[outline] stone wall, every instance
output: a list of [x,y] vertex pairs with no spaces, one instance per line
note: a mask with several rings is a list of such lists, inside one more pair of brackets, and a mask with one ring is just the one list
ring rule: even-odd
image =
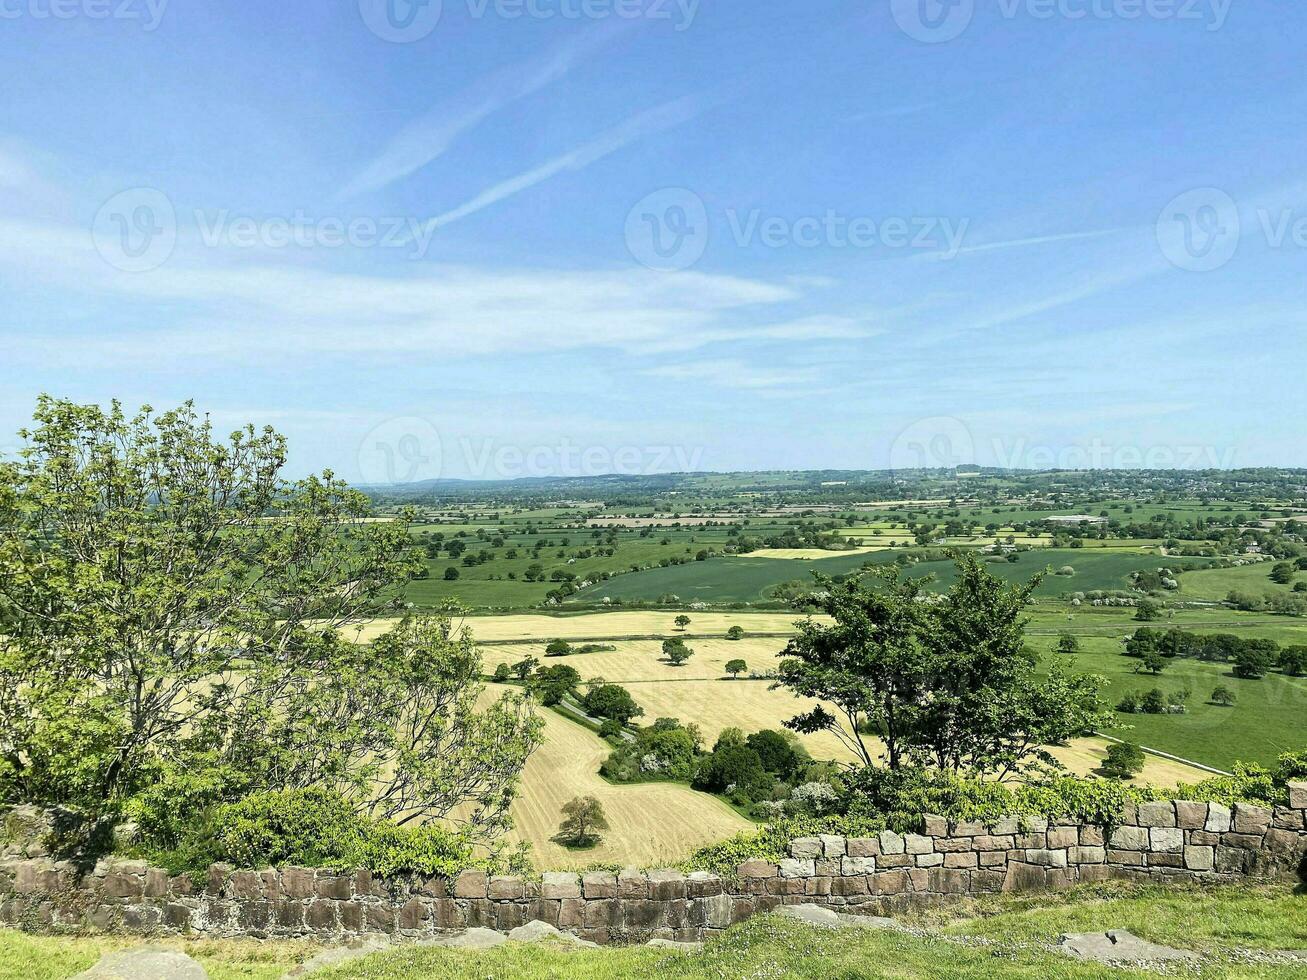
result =
[[504,931],[537,919],[598,942],[642,941],[655,936],[686,941],[705,939],[739,921],[782,904],[813,903],[846,911],[887,914],[917,903],[938,903],[956,896],[1039,889],[1061,889],[1111,878],[1154,882],[1221,881],[1296,875],[1307,860],[1307,783],[1292,784],[1290,806],[1275,809],[1186,802],[1149,802],[1122,814],[1112,827],[1028,818],[1006,818],[991,824],[952,824],[940,817],[924,817],[922,833],[858,838],[827,836],[795,840],[784,861],[744,861],[734,878],[667,870],[544,874],[540,881],[467,872],[452,880],[384,881],[364,871],[346,875],[303,868],[243,872],[216,864],[201,885],[134,862],[104,862],[84,875],[67,863],[29,854],[0,859],[0,923],[37,930],[68,927],[235,936],[311,936],[330,941],[368,932],[421,938],[478,925]]

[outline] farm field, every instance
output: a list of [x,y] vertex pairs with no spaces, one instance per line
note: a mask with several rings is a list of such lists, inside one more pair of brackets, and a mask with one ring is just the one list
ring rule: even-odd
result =
[[487,673],[500,663],[514,664],[529,656],[540,658],[543,665],[565,664],[575,669],[586,679],[597,676],[614,683],[662,682],[673,683],[719,680],[727,676],[724,665],[730,660],[743,659],[751,670],[770,670],[775,668],[778,654],[787,643],[784,637],[745,638],[739,641],[720,639],[691,639],[687,641],[695,655],[685,664],[676,668],[662,659],[661,640],[612,641],[617,650],[574,655],[564,658],[543,658],[543,643],[486,646],[482,650]]
[[[564,615],[524,614],[469,616],[462,620],[478,641],[489,643],[509,641],[538,641],[541,647],[551,639],[583,640],[633,636],[672,636],[681,634],[673,622],[679,613],[675,611],[626,610],[620,611]],[[720,612],[690,611],[691,623],[686,633],[691,637],[708,634],[723,636],[730,626],[739,625],[748,633],[792,634],[794,622],[802,617],[797,612]],[[390,620],[374,620],[363,626],[361,638],[371,639],[390,627]]]
[[[834,575],[847,574],[866,564],[893,563],[898,553],[888,549],[870,554],[850,554],[816,560],[779,562],[751,557],[724,558],[626,574],[579,591],[575,599],[594,602],[602,598],[652,601],[668,593],[679,596],[682,601],[726,602],[757,602],[765,599],[767,590],[788,580],[811,581],[812,572]],[[1162,565],[1201,568],[1208,563],[1202,559],[1171,559],[1124,549],[1041,549],[1020,553],[1016,562],[995,562],[986,566],[998,576],[1009,581],[1023,581],[1047,569],[1073,568],[1074,576],[1048,575],[1038,588],[1036,595],[1050,597],[1095,590],[1125,590],[1130,572],[1155,569]],[[915,577],[935,575],[937,589],[947,588],[954,579],[954,565],[947,561],[915,563],[907,573]]]
[[[1212,601],[1223,601],[1233,591],[1266,596],[1291,593],[1293,585],[1283,585],[1271,581],[1270,575],[1274,562],[1262,562],[1256,564],[1227,568],[1216,568],[1193,573],[1182,580],[1181,594],[1187,598]],[[1307,581],[1307,573],[1299,572],[1294,581]]]
[[[545,722],[544,742],[530,757],[523,773],[521,791],[511,808],[516,827],[509,838],[529,842],[536,867],[563,870],[583,868],[595,864],[665,866],[683,859],[696,848],[755,826],[717,798],[674,783],[616,785],[602,778],[597,770],[612,748],[591,731],[549,710],[539,711]],[[573,798],[592,794],[601,801],[610,826],[600,845],[588,850],[571,850],[550,840],[560,828],[562,806]]]
[[[1050,663],[1056,658],[1076,671],[1098,673],[1110,682],[1104,694],[1115,705],[1126,693],[1143,693],[1155,687],[1167,693],[1190,690],[1187,714],[1179,715],[1117,714],[1119,725],[1106,733],[1225,770],[1239,760],[1271,764],[1280,753],[1301,748],[1307,741],[1307,678],[1295,678],[1273,671],[1260,680],[1242,680],[1233,676],[1229,665],[1177,658],[1169,662],[1160,677],[1135,670],[1140,661],[1124,656],[1119,638],[1081,637],[1081,652],[1069,659],[1053,653],[1056,637],[1031,637],[1031,645],[1045,654]],[[1221,707],[1207,702],[1216,685],[1227,686],[1238,698],[1234,707]],[[1260,631],[1249,630],[1238,635],[1258,635]]]

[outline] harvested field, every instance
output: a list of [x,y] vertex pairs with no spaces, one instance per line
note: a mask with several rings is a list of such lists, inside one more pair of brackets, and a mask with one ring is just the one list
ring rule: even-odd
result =
[[[577,640],[632,636],[674,636],[680,633],[673,622],[679,613],[674,611],[631,610],[564,616],[529,614],[467,617],[464,622],[479,641],[494,642],[517,640],[546,642],[554,638]],[[730,626],[740,625],[747,632],[794,633],[794,622],[801,617],[795,612],[765,613],[738,612],[721,613],[691,611],[688,633],[723,635]],[[388,620],[375,620],[363,626],[360,634],[364,640],[373,638],[391,626]]]
[[[530,842],[536,867],[562,870],[583,868],[596,863],[648,866],[669,865],[685,858],[693,849],[755,826],[714,797],[677,784],[657,783],[621,786],[608,783],[597,772],[611,748],[590,731],[544,709],[545,740],[528,761],[523,777],[521,794],[511,808],[516,826],[511,838]],[[597,848],[574,852],[552,841],[562,819],[561,807],[576,796],[594,795],[602,804],[610,826]]]
[[749,552],[749,557],[756,558],[787,559],[808,560],[829,558],[841,555],[864,554],[881,551],[890,550],[888,544],[879,546],[865,546],[837,551],[814,548],[788,548],[765,549]]
[[778,654],[785,647],[785,637],[744,639],[740,641],[720,639],[691,639],[687,641],[695,654],[684,666],[674,667],[662,659],[661,640],[617,641],[611,643],[618,649],[560,658],[543,658],[543,643],[486,646],[481,649],[486,671],[490,672],[500,663],[514,664],[529,656],[534,656],[547,666],[565,664],[574,668],[585,678],[599,676],[616,683],[655,681],[677,682],[718,680],[726,676],[725,665],[729,660],[743,659],[752,670],[775,669]]

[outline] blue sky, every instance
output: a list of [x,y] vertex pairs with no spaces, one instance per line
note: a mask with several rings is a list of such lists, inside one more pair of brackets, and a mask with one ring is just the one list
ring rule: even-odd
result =
[[688,469],[861,468],[968,462],[996,465],[1306,466],[1307,242],[1307,79],[1301,52],[1307,8],[1269,0],[894,0],[815,3],[702,0],[337,0],[309,5],[224,0],[0,0],[0,449],[11,448],[39,393],[167,407],[191,397],[222,427],[270,423],[291,437],[294,473],[328,466],[354,481]]

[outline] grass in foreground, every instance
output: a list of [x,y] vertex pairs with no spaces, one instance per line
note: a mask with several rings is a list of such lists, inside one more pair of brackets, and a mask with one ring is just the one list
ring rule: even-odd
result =
[[[1146,939],[1209,954],[1200,976],[1272,979],[1307,976],[1305,966],[1241,963],[1225,953],[1232,948],[1267,950],[1307,948],[1307,895],[1286,888],[1177,890],[1107,885],[1059,896],[1045,895],[977,900],[924,914],[917,922],[939,932],[928,937],[876,931],[837,932],[808,928],[770,915],[735,928],[698,955],[637,947],[574,951],[552,945],[512,945],[480,954],[407,946],[314,975],[326,980],[419,980],[423,978],[541,977],[579,980],[641,976],[675,977],[916,978],[1105,978],[1146,974],[1078,963],[1045,948],[1063,932],[1126,928]],[[48,938],[0,931],[0,980],[63,980],[90,965],[104,950],[134,943],[98,938]],[[171,942],[201,961],[215,980],[273,980],[312,952],[306,944],[237,942]]]

